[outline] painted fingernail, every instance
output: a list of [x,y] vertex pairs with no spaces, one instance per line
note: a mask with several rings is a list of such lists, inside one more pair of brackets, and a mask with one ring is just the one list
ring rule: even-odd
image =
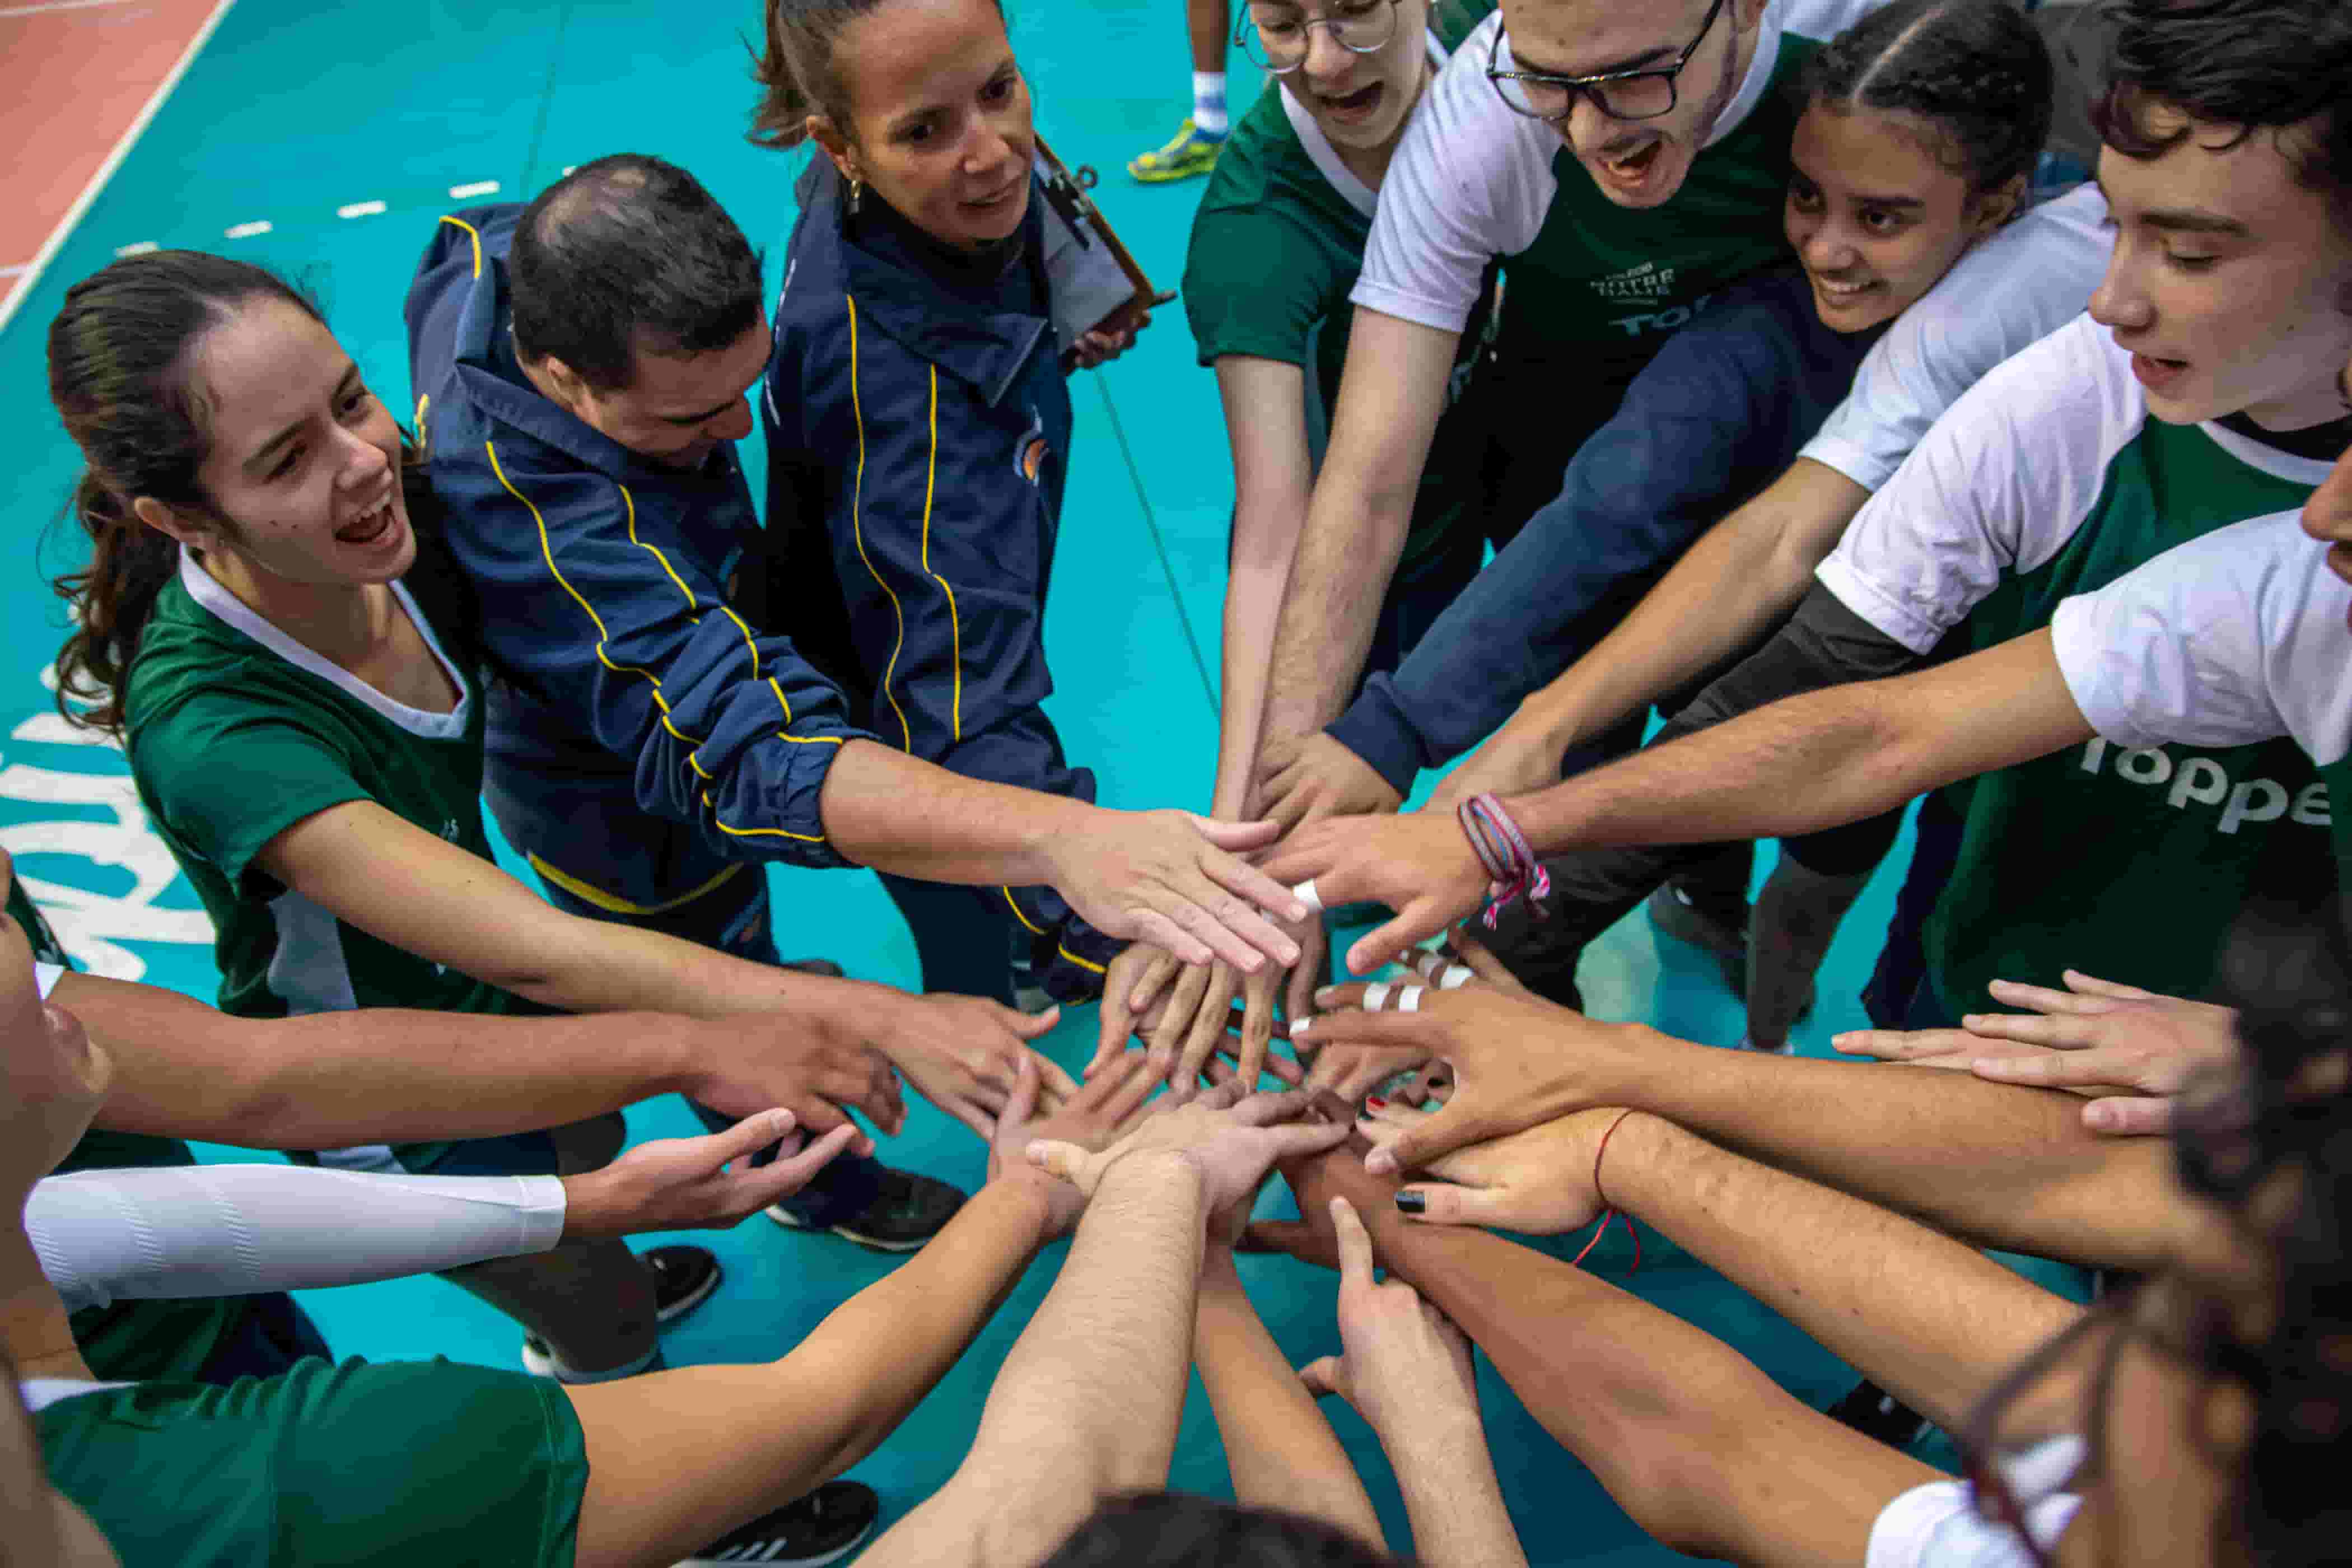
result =
[[1375,1110],[1386,1108],[1387,1100],[1381,1097],[1375,1096],[1368,1098],[1365,1104]]
[[1400,1212],[1415,1215],[1424,1213],[1426,1205],[1425,1195],[1418,1192],[1401,1191],[1394,1194],[1393,1201],[1396,1207]]

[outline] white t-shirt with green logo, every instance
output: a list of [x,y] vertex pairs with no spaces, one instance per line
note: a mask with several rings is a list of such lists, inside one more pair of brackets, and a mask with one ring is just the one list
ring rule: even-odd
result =
[[1488,264],[1502,259],[1507,289],[1499,353],[1544,357],[1582,352],[1562,364],[1589,380],[1597,366],[1627,380],[1669,331],[1687,322],[1717,289],[1787,256],[1781,219],[1796,110],[1781,91],[1810,53],[1885,0],[1773,0],[1765,11],[1752,60],[1676,196],[1654,209],[1621,208],[1601,194],[1554,126],[1512,110],[1486,75],[1490,61],[1513,68],[1500,12],[1475,29],[1436,79],[1399,144],[1383,183],[1354,303],[1405,321],[1458,333],[1468,319]]
[[[1979,649],[2048,625],[2063,599],[2101,589],[2173,547],[2255,516],[2299,508],[2331,466],[2292,456],[2216,424],[2178,426],[2152,420],[2126,353],[2084,316],[2004,363],[1959,400],[1862,511],[1817,574],[1837,599],[1886,635],[1925,656],[1956,627]],[[2210,979],[2228,927],[2248,891],[2283,867],[2326,855],[2324,838],[2300,852],[2276,837],[2326,829],[2328,812],[2308,757],[2284,740],[2232,748],[2126,750],[2097,740],[2087,747],[1954,785],[1947,797],[1965,821],[1958,865],[1923,928],[1929,977],[1947,1014],[1981,1007],[1992,978],[2053,985],[2066,966],[2173,994],[2197,994]]]

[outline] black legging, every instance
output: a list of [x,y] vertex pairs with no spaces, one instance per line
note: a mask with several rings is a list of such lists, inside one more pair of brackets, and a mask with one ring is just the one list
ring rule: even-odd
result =
[[[1574,971],[1585,947],[1664,883],[1702,866],[1720,863],[1727,847],[1717,842],[1637,847],[1572,852],[1545,860],[1551,883],[1547,919],[1533,918],[1522,904],[1503,911],[1495,932],[1497,953],[1520,979],[1540,994],[1574,1005]],[[1872,626],[1817,584],[1785,626],[1759,649],[1714,681],[1670,719],[1650,743],[1654,746],[1794,695],[1831,686],[1896,675],[1923,662],[1920,657]],[[1782,842],[1782,851],[1822,877],[1865,873],[1882,858],[1900,830],[1900,809]]]

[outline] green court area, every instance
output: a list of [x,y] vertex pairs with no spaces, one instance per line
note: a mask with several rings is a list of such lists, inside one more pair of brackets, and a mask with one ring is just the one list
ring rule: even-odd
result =
[[[690,167],[719,196],[779,270],[800,159],[748,145],[753,1],[654,6],[614,0],[485,5],[435,0],[395,8],[335,0],[239,0],[0,335],[0,391],[21,432],[5,512],[20,560],[0,626],[0,835],[80,963],[211,997],[215,980],[205,919],[142,814],[119,754],[58,721],[44,679],[65,624],[45,578],[77,559],[72,539],[48,533],[78,465],[47,403],[42,336],[68,286],[131,245],[214,248],[276,267],[313,290],[377,392],[396,410],[411,407],[399,306],[439,212],[488,199],[525,199],[569,166],[614,151],[651,152]],[[1075,761],[1095,769],[1108,805],[1206,806],[1214,763],[1213,681],[1231,479],[1214,386],[1175,307],[1123,358],[1074,387],[1078,426],[1046,638],[1059,686],[1048,707]],[[1125,159],[1165,139],[1188,102],[1181,5],[1124,0],[1024,5],[1013,0],[1013,34],[1045,133],[1066,160],[1102,171],[1101,204],[1157,281],[1176,282],[1198,184],[1142,187],[1124,176]],[[674,1363],[771,1358],[889,1264],[841,1241],[790,1235],[757,1217],[713,1241],[730,1270],[722,1291],[668,1337]],[[1486,1406],[1497,1468],[1534,1563],[1667,1561],[1488,1373]],[[518,1330],[455,1288],[426,1279],[310,1294],[307,1302],[343,1353],[515,1363]],[[1845,1391],[1852,1373],[1777,1317],[1655,1237],[1638,1277],[1624,1277],[1632,1250],[1613,1236],[1590,1266],[1723,1337],[1817,1405]],[[941,1481],[963,1452],[1001,1358],[1053,1279],[1058,1248],[1034,1268],[972,1351],[857,1475],[879,1489],[894,1519]],[[1595,1012],[1726,1045],[1739,1038],[1740,1014],[1704,956],[1657,936],[1637,913],[1595,950],[1585,988]],[[914,949],[877,882],[865,873],[773,871],[784,952],[831,956],[857,976],[913,985]],[[1245,1258],[1243,1270],[1262,1311],[1296,1363],[1337,1350],[1333,1279],[1286,1259]],[[1863,1021],[1856,997],[1883,932],[1899,857],[1848,921],[1801,1038],[1808,1048]],[[895,1163],[977,1185],[983,1152],[961,1126],[922,1105],[884,1153]],[[1171,1479],[1176,1487],[1223,1494],[1230,1483],[1212,1418],[1196,1388]],[[1398,1543],[1407,1539],[1397,1491],[1367,1427],[1336,1402],[1330,1409]],[[696,1127],[673,1100],[631,1112],[636,1136],[681,1135]],[[1064,1061],[1083,1060],[1092,1009],[1066,1022],[1052,1047]],[[1259,84],[1238,56],[1230,97],[1238,115]],[[1559,1322],[1559,1356],[1575,1362],[1580,1325]]]

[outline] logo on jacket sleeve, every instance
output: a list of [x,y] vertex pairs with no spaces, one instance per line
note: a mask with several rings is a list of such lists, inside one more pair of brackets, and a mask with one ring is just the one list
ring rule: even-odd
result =
[[1042,416],[1033,408],[1031,425],[1016,441],[1013,447],[1013,469],[1034,486],[1038,484],[1051,447],[1045,436],[1045,426]]

